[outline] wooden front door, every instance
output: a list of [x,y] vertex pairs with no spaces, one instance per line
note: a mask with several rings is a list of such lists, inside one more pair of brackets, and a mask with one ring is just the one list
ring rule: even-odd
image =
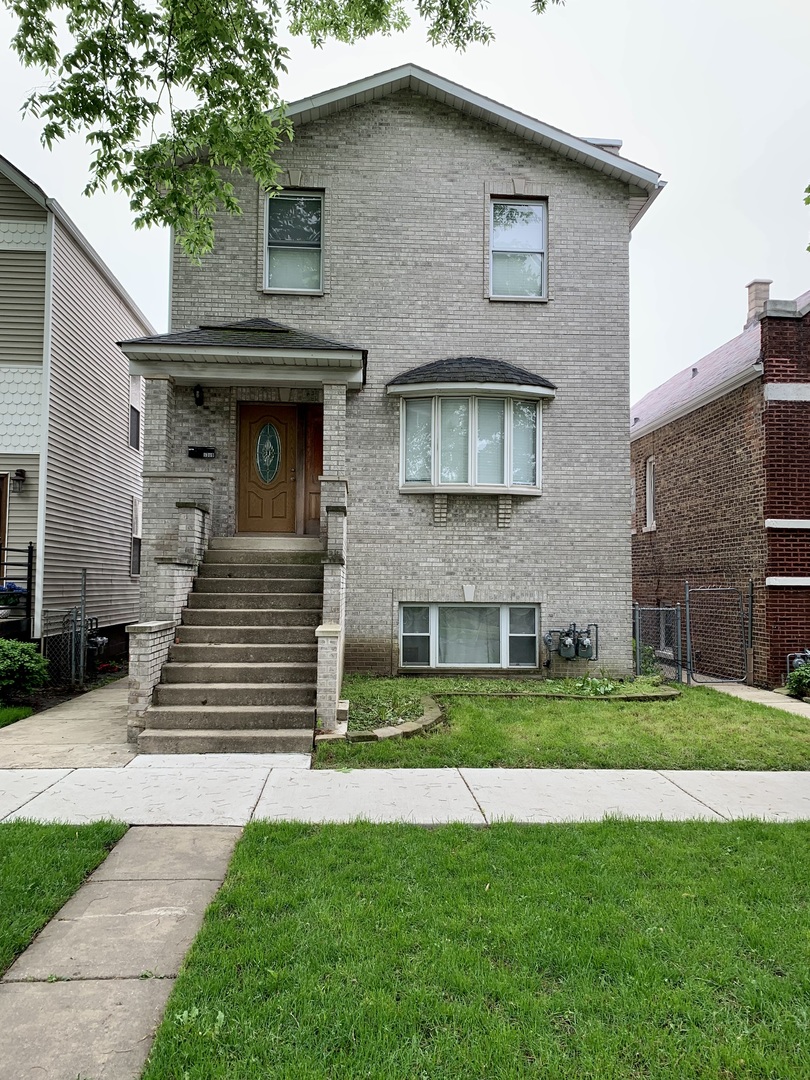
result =
[[297,516],[298,410],[296,406],[258,403],[241,403],[240,408],[238,480],[237,493],[237,531],[241,533],[295,533]]

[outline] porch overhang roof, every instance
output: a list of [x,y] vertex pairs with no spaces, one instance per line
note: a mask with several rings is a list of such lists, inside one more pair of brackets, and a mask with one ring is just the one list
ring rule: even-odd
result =
[[326,383],[344,383],[349,388],[361,389],[365,381],[367,351],[319,337],[264,319],[251,319],[233,323],[201,326],[196,329],[119,342],[119,346],[130,361],[130,374],[153,378],[170,378],[182,385],[197,384],[317,386]]

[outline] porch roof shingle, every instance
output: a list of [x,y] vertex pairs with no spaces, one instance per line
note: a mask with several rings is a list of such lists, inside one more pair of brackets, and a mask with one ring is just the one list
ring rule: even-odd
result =
[[250,318],[234,322],[215,324],[204,324],[196,328],[119,342],[120,346],[127,345],[183,346],[200,347],[275,349],[285,350],[300,349],[332,351],[337,350],[354,350],[355,346],[340,343],[298,330],[265,318]]

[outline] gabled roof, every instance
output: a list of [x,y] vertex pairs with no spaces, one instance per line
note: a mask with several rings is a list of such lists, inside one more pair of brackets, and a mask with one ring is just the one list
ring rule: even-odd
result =
[[106,264],[57,201],[48,197],[44,190],[4,157],[0,154],[0,173],[18,187],[41,208],[53,214],[72,237],[90,261],[101,274],[134,316],[147,328],[153,329],[152,325]]
[[640,189],[632,194],[631,229],[666,184],[657,172],[612,152],[621,145],[620,140],[580,138],[526,115],[413,64],[406,64],[286,105],[285,113],[298,125],[316,121],[350,108],[405,90],[414,91],[546,148],[562,156]]
[[[742,333],[687,367],[648,393],[631,407],[630,432],[632,441],[703,406],[760,376],[762,372],[761,355],[761,325],[758,319],[746,326]],[[810,311],[810,290],[792,301],[766,301],[764,316],[788,317],[797,318]]]
[[399,374],[389,382],[387,386],[446,383],[490,383],[526,386],[541,386],[555,391],[556,386],[548,380],[504,361],[472,356],[465,356],[435,361]]
[[119,342],[119,346],[138,346],[145,350],[155,346],[182,346],[243,349],[272,350],[360,351],[351,346],[313,335],[264,318],[252,318],[233,322],[201,325],[197,328]]

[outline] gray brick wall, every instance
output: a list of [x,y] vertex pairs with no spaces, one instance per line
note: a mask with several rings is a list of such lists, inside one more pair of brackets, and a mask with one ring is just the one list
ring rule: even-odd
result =
[[[282,164],[295,173],[296,184],[325,190],[325,291],[323,296],[272,295],[261,292],[265,200],[248,174],[235,180],[245,213],[218,223],[217,250],[198,269],[175,253],[172,325],[177,329],[215,320],[264,316],[369,350],[367,386],[348,397],[345,454],[350,496],[346,664],[389,671],[396,661],[394,616],[400,598],[441,588],[461,601],[463,584],[477,584],[494,598],[540,596],[544,626],[599,622],[602,663],[615,671],[628,670],[630,662],[630,600],[628,398],[628,187],[409,91],[298,128],[294,142],[281,150]],[[446,526],[434,526],[433,496],[398,493],[399,405],[385,396],[384,384],[396,374],[421,363],[464,354],[493,356],[542,374],[558,385],[557,398],[543,408],[543,496],[513,498],[511,524],[498,529],[498,498],[493,495],[448,495]],[[547,196],[549,303],[491,302],[486,297],[488,198],[518,190]],[[225,406],[195,411],[185,388],[178,388],[176,468],[188,469],[183,443],[216,441],[205,421],[224,422]],[[226,490],[215,494],[213,533],[233,531],[233,465],[219,459]],[[229,393],[228,422],[232,424],[236,400],[254,400],[255,390]],[[341,450],[325,436],[325,454]]]

